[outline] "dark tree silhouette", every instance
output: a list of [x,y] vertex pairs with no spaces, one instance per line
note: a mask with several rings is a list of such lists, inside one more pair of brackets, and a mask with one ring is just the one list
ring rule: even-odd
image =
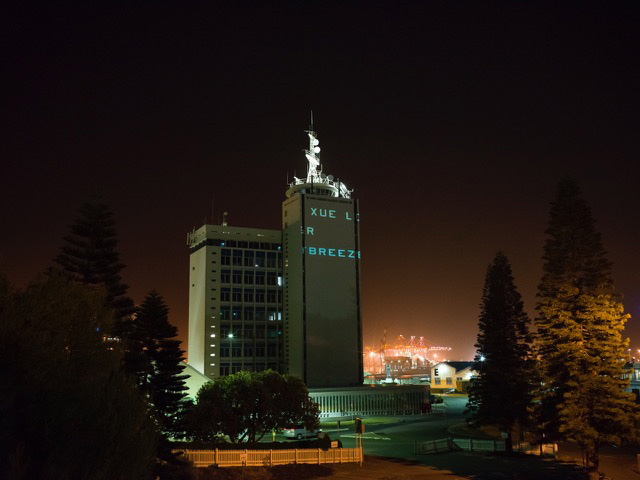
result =
[[91,287],[102,288],[106,289],[106,304],[115,310],[112,330],[108,333],[119,338],[126,337],[129,322],[134,311],[133,302],[127,295],[128,286],[122,281],[121,272],[124,267],[120,260],[119,255],[116,249],[118,241],[114,225],[113,214],[109,207],[97,199],[93,199],[81,205],[78,217],[70,228],[70,234],[64,237],[61,250],[55,261],[72,280]]
[[168,437],[182,437],[184,433],[182,418],[187,389],[185,382],[187,375],[182,374],[185,367],[183,355],[184,351],[180,349],[180,341],[176,339],[178,333],[176,327],[169,322],[168,317],[169,310],[162,297],[157,291],[151,291],[137,310],[133,325],[130,346],[127,357],[131,359],[128,369],[138,376],[140,389],[146,393],[153,408],[161,431]]
[[52,478],[123,479],[149,478],[155,462],[157,436],[154,422],[148,414],[148,407],[131,378],[120,369],[120,353],[103,340],[96,328],[110,323],[113,311],[105,307],[104,293],[68,280],[61,272],[51,271],[47,277],[31,284],[23,291],[13,292],[7,289],[7,281],[0,281],[0,381],[3,389],[0,398],[0,478],[16,479]]
[[222,435],[228,435],[232,442],[245,441],[254,442],[270,431],[282,428],[292,424],[302,424],[309,429],[317,428],[318,424],[319,406],[310,399],[306,385],[298,377],[280,374],[271,370],[261,372],[239,372],[203,385],[198,393],[196,403],[188,415],[189,437],[200,441],[215,442]]
[[497,425],[508,434],[506,445],[507,451],[512,451],[512,429],[517,422],[522,426],[527,423],[528,409],[532,400],[532,383],[533,361],[531,355],[531,337],[528,327],[529,320],[523,308],[523,303],[514,283],[510,264],[507,258],[502,252],[498,252],[487,270],[483,291],[479,324],[479,332],[476,346],[477,350],[474,369],[479,373],[471,382],[469,392],[469,409],[472,414],[468,421],[480,424],[490,424]]

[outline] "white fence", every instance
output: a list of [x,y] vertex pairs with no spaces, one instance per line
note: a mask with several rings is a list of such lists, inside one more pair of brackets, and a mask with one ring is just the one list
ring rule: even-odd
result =
[[358,448],[334,448],[329,450],[315,449],[257,450],[183,450],[185,458],[192,462],[197,467],[205,467],[215,465],[221,467],[256,466],[268,466],[290,464],[314,464],[362,462],[362,450]]
[[[451,439],[445,438],[431,441],[417,442],[414,445],[414,453],[419,454],[425,454],[434,453],[457,449],[457,450],[487,452],[505,452],[505,442],[500,440],[476,439],[463,439],[457,438]],[[534,445],[527,443],[513,443],[513,451],[521,453],[557,457],[558,449],[557,444],[552,444]]]
[[453,439],[452,443],[459,449],[467,451],[485,451],[490,452],[501,451],[501,452],[505,451],[505,446],[504,441],[490,440],[466,439]]
[[442,452],[446,451],[451,450],[450,440],[447,438],[432,441],[416,442],[414,445],[414,454],[424,454]]

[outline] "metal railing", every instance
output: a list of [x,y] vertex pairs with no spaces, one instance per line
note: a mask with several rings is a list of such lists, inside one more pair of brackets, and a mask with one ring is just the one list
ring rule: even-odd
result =
[[[477,451],[480,452],[505,452],[505,442],[501,440],[479,439],[444,438],[430,441],[414,442],[414,454],[425,454],[441,452],[452,450]],[[522,442],[518,443],[514,441],[513,450],[521,453],[546,456],[557,458],[558,450],[557,444],[545,444],[539,445]]]
[[188,450],[178,450],[184,452],[184,457],[190,461],[197,467],[205,467],[215,465],[221,467],[256,466],[268,466],[290,464],[317,464],[340,463],[362,463],[362,450],[358,448],[333,448],[325,451],[321,449],[297,449],[275,450]]

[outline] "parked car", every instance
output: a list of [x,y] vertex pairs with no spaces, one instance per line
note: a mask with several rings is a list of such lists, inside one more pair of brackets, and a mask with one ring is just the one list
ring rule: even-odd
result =
[[318,433],[322,431],[322,429],[311,430],[307,430],[303,425],[294,425],[283,429],[283,435],[287,438],[294,438],[299,439],[311,437],[316,437]]

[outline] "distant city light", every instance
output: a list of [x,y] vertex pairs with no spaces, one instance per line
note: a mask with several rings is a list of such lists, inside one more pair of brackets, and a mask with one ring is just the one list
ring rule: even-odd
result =
[[228,336],[228,338],[233,338],[234,337],[233,333],[229,333]]
[[480,361],[483,362],[485,359],[485,357],[481,355],[480,357]]

